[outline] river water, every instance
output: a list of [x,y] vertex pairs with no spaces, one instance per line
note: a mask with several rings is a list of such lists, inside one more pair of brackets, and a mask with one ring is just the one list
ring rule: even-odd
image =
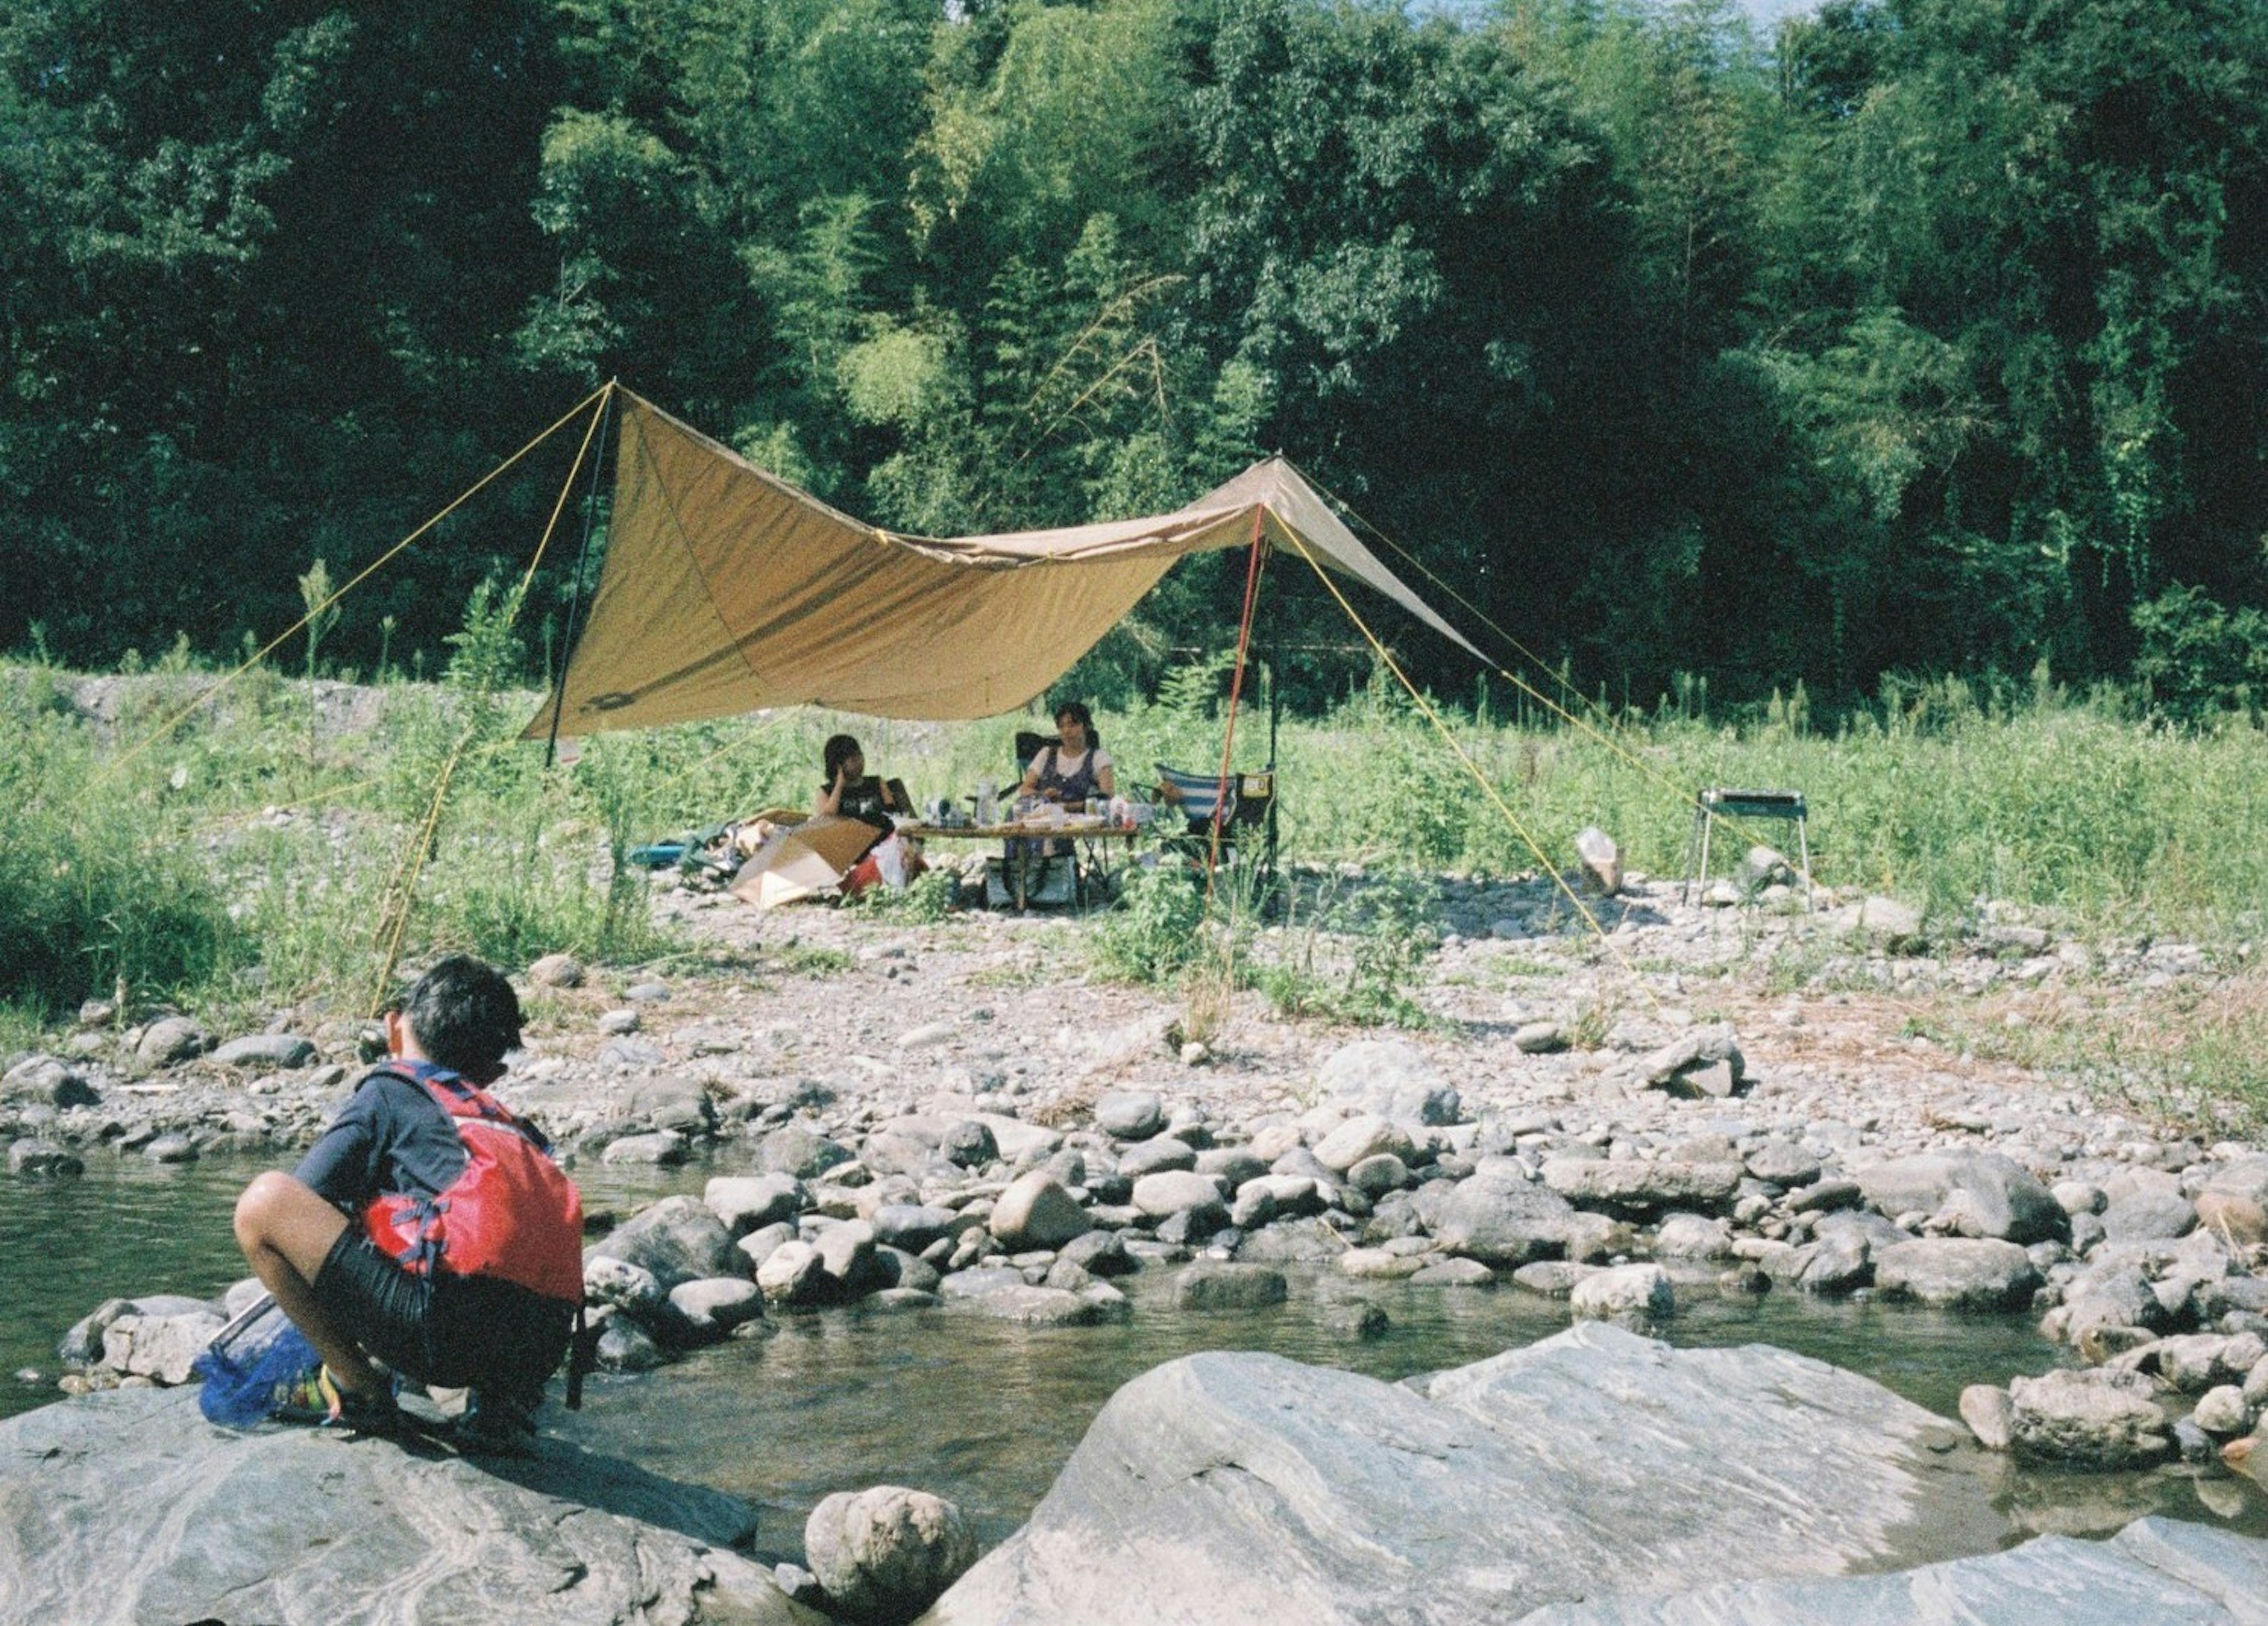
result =
[[[1563,1329],[1565,1306],[1514,1290],[1439,1290],[1321,1275],[1296,1278],[1289,1304],[1265,1311],[1197,1316],[1174,1311],[1165,1271],[1122,1280],[1136,1302],[1129,1321],[1099,1328],[1028,1330],[959,1309],[887,1313],[857,1307],[777,1319],[768,1335],[721,1344],[652,1375],[593,1379],[580,1415],[552,1409],[546,1426],[588,1447],[742,1497],[760,1508],[762,1549],[793,1556],[806,1512],[828,1492],[887,1482],[916,1485],[960,1502],[990,1546],[1022,1522],[1115,1388],[1156,1363],[1200,1349],[1254,1349],[1392,1379],[1477,1360]],[[107,1297],[164,1291],[213,1295],[245,1273],[228,1230],[234,1195],[263,1164],[231,1159],[171,1168],[95,1156],[83,1179],[0,1181],[0,1375],[32,1370],[37,1380],[0,1377],[0,1416],[54,1399],[55,1343],[70,1324]],[[1960,1316],[1870,1303],[1830,1302],[1787,1292],[1726,1299],[1705,1286],[1686,1288],[1663,1336],[1687,1346],[1771,1343],[1862,1372],[1939,1415],[1952,1418],[1962,1387],[2046,1370],[2061,1358],[2028,1316]],[[2185,1470],[2122,1475],[2050,1474],[2003,1468],[1997,1496],[2016,1534],[2103,1534],[2146,1512],[2205,1519],[2268,1537],[2268,1497],[2248,1479],[2193,1478]],[[593,1166],[576,1171],[589,1205],[627,1213],[657,1196],[701,1190],[707,1170],[622,1171]],[[1383,1337],[1357,1343],[1331,1329],[1329,1306],[1360,1297],[1381,1306],[1391,1322]]]

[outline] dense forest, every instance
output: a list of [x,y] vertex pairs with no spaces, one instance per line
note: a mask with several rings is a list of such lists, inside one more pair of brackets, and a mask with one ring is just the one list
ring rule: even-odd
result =
[[[319,0],[15,0],[0,13],[0,645],[98,665],[175,644],[223,655],[296,619],[313,562],[341,580],[609,377],[850,511],[902,529],[954,533],[1159,510],[1279,449],[1470,603],[1470,612],[1613,695],[1647,703],[1683,672],[1735,697],[1802,681],[1815,696],[1867,695],[1892,671],[2148,679],[2176,704],[2257,706],[2268,664],[2268,10],[2257,0],[1833,0],[1765,33],[1720,0],[1513,0],[1442,16],[1359,0],[401,0],[379,10]],[[362,671],[436,644],[485,573],[526,557],[575,448],[567,435],[348,602],[321,652]],[[1214,644],[1235,622],[1241,579],[1220,555],[1181,570],[1089,664],[1090,685],[1155,684],[1174,649]],[[1359,664],[1319,592],[1280,595],[1314,694]],[[1422,673],[1469,694],[1470,671],[1401,629]],[[557,620],[569,588],[566,565],[546,566],[538,611]]]

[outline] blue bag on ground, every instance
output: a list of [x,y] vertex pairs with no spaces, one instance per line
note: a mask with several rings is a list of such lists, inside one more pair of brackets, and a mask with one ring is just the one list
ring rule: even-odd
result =
[[321,1362],[299,1330],[276,1308],[272,1299],[264,1299],[225,1326],[192,1364],[192,1372],[203,1380],[199,1397],[200,1410],[208,1420],[229,1428],[250,1428],[270,1419],[304,1396]]

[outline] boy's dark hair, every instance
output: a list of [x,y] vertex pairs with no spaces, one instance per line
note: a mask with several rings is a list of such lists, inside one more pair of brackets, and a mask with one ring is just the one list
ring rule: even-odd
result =
[[515,991],[507,979],[493,967],[469,956],[453,955],[434,965],[412,988],[401,1010],[418,1047],[432,1063],[482,1085],[501,1074],[503,1056],[520,1043],[521,1014]]
[[829,784],[835,780],[842,766],[854,754],[864,755],[858,741],[850,734],[836,734],[828,739],[823,746],[823,782]]

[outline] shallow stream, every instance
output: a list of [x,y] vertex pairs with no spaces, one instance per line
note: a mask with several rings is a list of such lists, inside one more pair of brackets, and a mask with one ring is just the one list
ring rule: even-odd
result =
[[[990,1546],[1022,1522],[1115,1388],[1154,1364],[1199,1349],[1258,1349],[1391,1379],[1477,1360],[1564,1328],[1565,1306],[1516,1290],[1439,1290],[1321,1275],[1295,1278],[1290,1303],[1270,1311],[1191,1315],[1173,1308],[1166,1271],[1123,1280],[1136,1303],[1128,1322],[1096,1328],[1027,1331],[961,1308],[888,1313],[855,1308],[778,1319],[770,1335],[725,1343],[652,1375],[593,1379],[579,1416],[553,1409],[546,1425],[588,1447],[740,1496],[762,1509],[761,1549],[792,1556],[807,1510],[828,1492],[887,1482],[919,1486],[959,1501]],[[0,1373],[38,1372],[0,1385],[0,1416],[55,1399],[55,1344],[70,1325],[107,1298],[165,1291],[214,1295],[244,1273],[228,1229],[235,1194],[264,1163],[231,1159],[168,1168],[96,1155],[82,1179],[0,1181]],[[1678,1316],[1661,1333],[1679,1345],[1771,1343],[1859,1372],[1949,1419],[1963,1386],[2047,1370],[2060,1358],[2028,1316],[1963,1316],[1786,1293],[1724,1299],[1706,1286],[1683,1289]],[[2249,1480],[2168,1470],[2150,1475],[2069,1475],[2006,1469],[1997,1495],[2018,1537],[2043,1532],[2100,1535],[2146,1512],[2210,1521],[2268,1537],[2268,1496]],[[709,1171],[578,1169],[588,1204],[627,1212],[662,1194],[700,1190]],[[1392,1323],[1383,1337],[1357,1343],[1331,1329],[1327,1306],[1360,1297],[1381,1306]]]

